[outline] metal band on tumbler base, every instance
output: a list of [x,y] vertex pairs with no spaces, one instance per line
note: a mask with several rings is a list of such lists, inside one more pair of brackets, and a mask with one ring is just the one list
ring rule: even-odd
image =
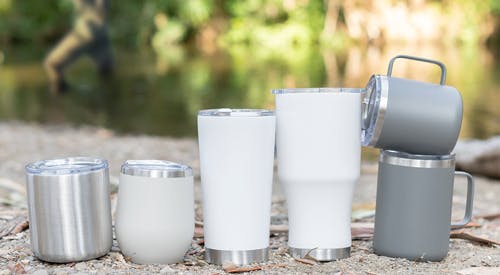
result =
[[351,247],[340,248],[332,249],[309,249],[297,248],[289,247],[289,253],[292,257],[297,258],[302,258],[308,254],[310,256],[318,261],[330,261],[342,259],[350,257],[350,251]]
[[206,248],[205,253],[205,259],[208,263],[221,265],[225,263],[230,262],[236,265],[246,265],[254,263],[263,262],[267,261],[269,256],[269,248],[260,249],[252,250],[219,250]]

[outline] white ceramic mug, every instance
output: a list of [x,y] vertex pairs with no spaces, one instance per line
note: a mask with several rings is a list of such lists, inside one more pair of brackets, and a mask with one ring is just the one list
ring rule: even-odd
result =
[[351,238],[350,218],[352,198],[355,185],[360,175],[360,161],[361,97],[362,89],[333,88],[306,88],[304,89],[280,89],[272,91],[276,97],[278,178],[284,189],[287,202],[289,221],[289,238],[288,242],[290,254],[294,257],[302,257],[308,254],[320,261],[327,261],[344,258],[350,256]]
[[188,166],[160,160],[129,160],[122,165],[120,177],[115,227],[116,235],[122,253],[133,262],[143,264],[170,264],[182,261],[185,253],[190,247],[194,232],[194,201],[192,169]]
[[219,109],[217,110],[201,110],[198,115],[198,130],[203,208],[206,258],[207,262],[218,264],[229,262],[240,265],[266,261],[268,257],[269,235],[275,138],[275,116],[273,112],[265,110]]

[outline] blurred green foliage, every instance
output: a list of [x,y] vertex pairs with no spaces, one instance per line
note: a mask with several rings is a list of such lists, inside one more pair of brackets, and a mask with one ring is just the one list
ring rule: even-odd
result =
[[[500,83],[500,54],[490,50],[500,49],[499,28],[500,0],[427,0],[421,1],[401,0],[353,1],[331,0],[151,0],[144,1],[111,0],[109,19],[109,33],[113,42],[116,65],[115,77],[101,81],[90,60],[82,58],[68,69],[68,78],[73,90],[64,97],[52,97],[46,90],[46,81],[40,61],[53,44],[71,29],[74,15],[72,0],[0,0],[0,119],[19,119],[43,123],[67,121],[72,123],[101,125],[123,132],[184,136],[196,134],[196,114],[199,109],[229,106],[237,108],[273,108],[274,97],[267,91],[277,87],[363,87],[372,73],[385,73],[386,63],[393,54],[404,52],[443,60],[448,66],[448,82],[461,91],[465,102],[464,137],[481,137],[500,134],[500,111],[498,107]],[[424,25],[427,14],[442,21],[440,28],[428,23],[438,36],[436,40],[374,41],[362,33],[357,38],[352,35],[356,28],[362,32],[372,23],[379,23],[411,33],[406,27]],[[421,71],[407,70],[420,78],[432,81],[438,76]],[[382,11],[395,20],[412,18],[398,25],[378,15]],[[482,46],[486,39],[495,47],[488,49]],[[423,7],[413,7],[410,3],[425,3]],[[373,31],[383,39],[386,34]]]
[[[206,42],[206,30],[211,28],[217,37],[217,47],[237,44],[256,45],[272,48],[277,48],[325,42],[321,36],[325,26],[328,4],[339,6],[337,22],[345,24],[343,16],[344,7],[352,7],[370,13],[374,6],[370,1],[302,0],[188,0],[148,1],[112,0],[111,4],[109,25],[111,38],[122,46],[134,47],[150,45],[151,41],[157,46],[184,43],[200,40],[202,45]],[[71,26],[73,7],[71,0],[0,0],[0,41],[3,45],[23,42],[52,43],[64,34]],[[435,6],[443,13],[463,13],[463,30],[460,35],[460,41],[477,41],[487,17],[496,17],[500,15],[500,0],[471,1],[467,0],[440,0],[438,1],[424,1],[431,6]],[[346,28],[336,28],[333,38],[326,39],[327,45],[339,40],[346,41]],[[381,0],[385,5],[400,4],[407,5],[411,11],[410,1],[397,1]]]

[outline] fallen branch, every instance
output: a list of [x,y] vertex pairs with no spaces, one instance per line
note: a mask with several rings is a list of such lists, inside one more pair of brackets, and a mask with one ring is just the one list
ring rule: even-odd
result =
[[471,233],[464,230],[452,230],[450,234],[450,238],[464,239],[467,240],[491,246],[496,245],[500,245],[500,242],[493,240],[481,237],[471,234]]
[[305,258],[294,258],[295,261],[305,264],[312,265],[316,265],[317,263],[317,261],[311,259]]
[[492,214],[488,214],[475,216],[475,218],[479,218],[487,220],[493,220],[500,219],[500,213],[494,213]]
[[[351,224],[351,234],[353,240],[369,240],[373,238],[374,232],[374,223],[357,223],[355,222]],[[462,230],[455,229],[451,231],[450,236],[452,238],[458,238],[465,239],[482,243],[490,245],[494,244],[498,244],[498,242],[491,240],[485,239],[471,234]],[[280,225],[270,225],[270,234],[284,233],[288,233],[288,225],[284,224]],[[195,231],[194,236],[200,238],[204,236],[202,222],[197,222],[195,227]],[[470,228],[481,227],[482,225],[476,222],[472,221],[460,229],[466,228]]]

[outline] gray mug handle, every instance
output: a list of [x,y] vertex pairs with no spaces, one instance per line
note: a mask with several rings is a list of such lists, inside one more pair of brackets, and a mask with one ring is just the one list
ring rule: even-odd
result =
[[438,61],[424,58],[406,55],[397,55],[390,60],[387,73],[387,76],[391,76],[392,74],[393,65],[396,59],[406,59],[418,61],[428,63],[434,64],[440,67],[441,69],[441,76],[440,85],[445,85],[446,79],[446,68],[444,64]]
[[474,180],[471,174],[461,171],[455,171],[455,176],[465,176],[467,179],[467,191],[466,206],[464,218],[461,221],[457,222],[452,222],[451,225],[452,228],[458,228],[463,227],[468,223],[469,223],[472,217],[473,208],[474,188]]

